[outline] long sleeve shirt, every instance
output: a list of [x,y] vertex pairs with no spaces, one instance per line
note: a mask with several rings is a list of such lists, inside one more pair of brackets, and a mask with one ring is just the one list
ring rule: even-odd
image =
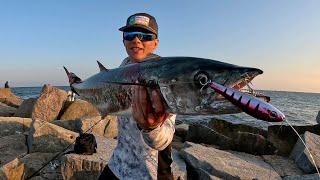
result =
[[[153,130],[149,131],[139,130],[136,122],[132,116],[118,116],[118,142],[117,146],[114,151],[112,156],[108,163],[108,165],[112,172],[120,179],[157,179],[158,157],[158,151],[166,148],[172,141],[175,129],[174,127],[176,115],[171,114],[167,118],[162,125]],[[133,62],[129,58],[125,58],[120,66],[124,66]],[[151,55],[146,58],[156,58],[160,56],[155,55]]]

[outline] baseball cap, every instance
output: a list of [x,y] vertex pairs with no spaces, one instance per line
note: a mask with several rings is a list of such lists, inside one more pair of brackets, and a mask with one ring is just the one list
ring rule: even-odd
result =
[[139,29],[145,30],[153,33],[157,35],[158,35],[158,26],[155,18],[149,14],[145,13],[137,13],[128,17],[126,24],[127,25],[120,28],[118,29],[121,31],[126,32],[134,30]]

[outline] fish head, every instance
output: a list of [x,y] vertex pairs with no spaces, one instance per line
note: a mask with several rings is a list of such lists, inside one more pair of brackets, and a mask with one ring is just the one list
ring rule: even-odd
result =
[[187,57],[176,58],[177,63],[171,62],[176,65],[165,68],[165,72],[159,76],[158,85],[169,109],[178,114],[195,115],[224,114],[239,113],[241,110],[225,99],[225,98],[208,87],[207,83],[211,81],[217,82],[227,87],[230,87],[238,90],[244,87],[253,79],[258,75],[264,73],[260,69],[248,67],[244,67],[218,61],[207,59]]

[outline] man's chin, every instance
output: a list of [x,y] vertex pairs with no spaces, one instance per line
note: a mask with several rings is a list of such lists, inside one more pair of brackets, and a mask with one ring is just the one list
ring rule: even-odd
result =
[[134,55],[129,57],[132,57],[130,58],[137,62],[143,61],[144,60],[146,56],[136,55]]

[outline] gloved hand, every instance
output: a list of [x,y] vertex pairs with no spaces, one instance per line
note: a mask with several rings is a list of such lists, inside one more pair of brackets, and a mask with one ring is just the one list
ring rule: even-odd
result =
[[170,114],[165,112],[165,108],[164,103],[161,98],[160,92],[156,90],[152,90],[151,100],[150,98],[147,91],[146,87],[140,86],[133,86],[132,91],[132,106],[133,116],[135,120],[140,128],[146,130],[150,130],[154,129],[162,124],[168,116]]

